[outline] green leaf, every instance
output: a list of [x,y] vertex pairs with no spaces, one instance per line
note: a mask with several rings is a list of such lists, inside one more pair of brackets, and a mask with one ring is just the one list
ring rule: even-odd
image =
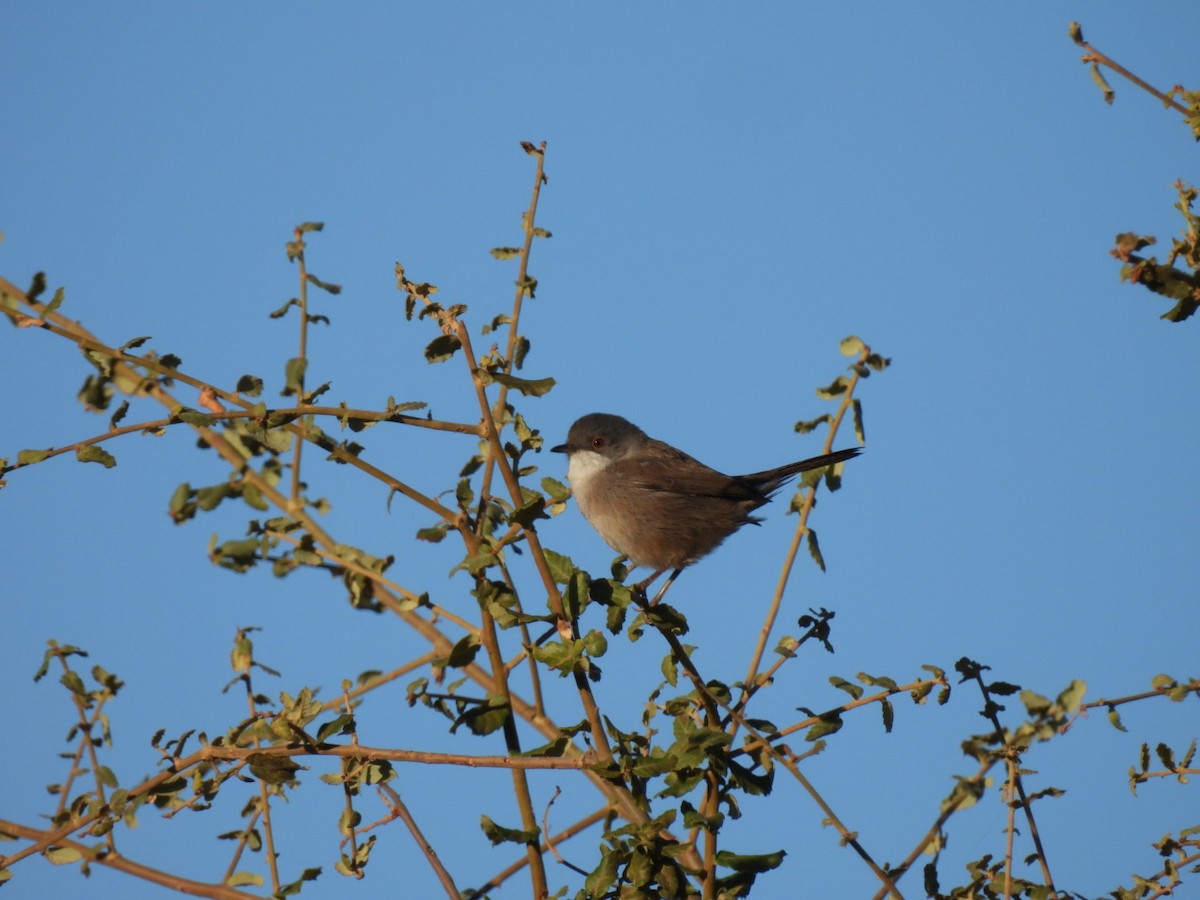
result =
[[308,282],[321,289],[331,294],[336,295],[341,293],[342,289],[340,285],[325,282],[310,273],[306,273],[306,278]]
[[543,552],[555,583],[565,585],[570,579],[576,567],[571,558],[546,548]]
[[45,855],[53,865],[61,865],[73,863],[78,861],[83,857],[78,849],[71,847],[52,847],[46,851]]
[[570,497],[571,493],[569,488],[555,479],[547,476],[541,480],[541,488],[556,502],[564,502]]
[[816,393],[819,399],[831,400],[841,396],[849,388],[849,382],[844,376],[840,376],[826,387],[817,389]]
[[355,730],[355,720],[353,716],[344,713],[318,727],[316,738],[318,742],[325,742],[329,737],[341,734],[352,734]]
[[42,316],[46,317],[57,311],[65,299],[65,288],[59,287],[56,291],[53,298],[45,307]]
[[570,618],[577,619],[583,612],[589,598],[588,581],[586,573],[576,570],[568,581],[563,592],[562,597],[564,608]]
[[824,414],[815,419],[797,422],[793,429],[798,433],[804,434],[809,433],[822,424],[831,421],[831,416],[828,414]]
[[835,733],[842,728],[843,722],[840,713],[832,712],[819,716],[819,721],[812,726],[805,735],[805,740],[810,743],[828,735]]
[[297,394],[301,391],[308,363],[307,359],[299,357],[289,359],[285,366],[285,387],[282,393],[283,397]]
[[216,419],[212,416],[206,413],[190,408],[184,407],[180,407],[173,411],[172,418],[190,425],[201,427],[210,427],[216,424]]
[[44,272],[39,271],[34,273],[29,287],[26,291],[26,296],[29,300],[33,301],[37,300],[46,289],[46,276]]
[[256,397],[261,394],[264,386],[263,379],[257,376],[247,374],[241,376],[238,380],[236,387],[236,391],[250,397]]
[[1160,673],[1152,678],[1151,685],[1155,690],[1167,690],[1175,686],[1176,682],[1175,679],[1168,675]]
[[760,855],[740,855],[725,851],[717,852],[716,861],[719,866],[730,868],[739,872],[760,873],[772,870],[780,865],[786,855],[785,851],[781,850],[773,853]]
[[270,509],[270,505],[262,496],[261,492],[258,487],[251,483],[247,483],[243,486],[242,493],[242,500],[254,509],[260,511],[266,511]]
[[514,346],[513,361],[513,366],[517,369],[521,369],[531,346],[529,339],[524,336],[519,336]]
[[563,756],[570,745],[570,738],[565,735],[560,735],[557,738],[541,746],[524,751],[517,755],[524,757],[543,757],[558,758]]
[[117,464],[116,458],[100,447],[93,445],[86,445],[78,448],[76,455],[77,460],[81,462],[94,462],[102,464],[106,468],[114,468]]
[[1103,98],[1106,103],[1111,105],[1114,101],[1115,93],[1104,77],[1097,63],[1092,63],[1090,67],[1091,77],[1103,94]]
[[640,778],[651,778],[666,774],[674,770],[679,762],[672,754],[667,754],[658,756],[636,757],[630,769],[633,775]]
[[666,629],[678,635],[687,634],[689,627],[686,618],[680,611],[668,604],[661,602],[642,612],[641,616],[650,624],[660,629]]
[[1035,716],[1040,716],[1045,714],[1049,709],[1051,705],[1051,701],[1047,698],[1031,690],[1023,690],[1020,695],[1020,699],[1030,715]]
[[849,694],[852,698],[856,700],[860,699],[864,692],[863,688],[838,676],[830,676],[828,681],[836,688],[842,690]]
[[1191,768],[1197,747],[1197,740],[1193,739],[1184,757],[1180,763],[1180,766],[1184,768]]
[[490,734],[501,728],[509,718],[509,708],[500,698],[492,698],[485,704],[474,704],[457,718],[451,727],[453,733],[459,726],[465,724],[472,733],[479,736]]
[[110,430],[115,429],[121,420],[123,420],[129,409],[129,403],[127,400],[122,402],[120,406],[115,410],[109,420],[109,426]]
[[298,298],[290,298],[285,304],[269,313],[269,318],[276,319],[283,317],[292,306],[299,307],[300,304]]
[[1155,746],[1155,752],[1165,769],[1174,769],[1176,766],[1174,752],[1167,744],[1160,742]]
[[887,676],[872,676],[863,672],[859,672],[856,677],[865,684],[884,688],[885,690],[894,691],[898,689],[897,683],[891,678]]
[[52,451],[50,450],[34,450],[26,449],[18,451],[17,458],[18,465],[30,465],[42,461],[48,457]]
[[66,671],[60,679],[60,682],[78,697],[82,699],[86,698],[87,692],[82,680],[78,673],[71,671]]
[[839,347],[841,354],[848,357],[859,356],[865,350],[866,346],[862,340],[855,336],[848,336],[841,341]]
[[483,815],[481,819],[481,828],[493,845],[510,842],[522,844],[531,843],[537,840],[540,834],[540,829],[524,830],[506,828],[495,823],[490,817]]
[[1080,706],[1087,689],[1086,682],[1075,678],[1056,698],[1056,702],[1062,706],[1069,715],[1076,712]]
[[292,759],[288,757],[281,757],[263,753],[252,753],[247,758],[247,763],[253,775],[266,783],[274,785],[281,785],[294,780],[296,774],[302,767]]
[[226,498],[230,496],[233,491],[233,486],[228,483],[222,483],[200,489],[196,493],[197,507],[203,511],[210,511],[214,509]]
[[497,260],[505,260],[517,257],[521,254],[521,249],[512,247],[498,247],[490,249],[489,253]]
[[795,651],[800,647],[800,643],[793,635],[783,635],[778,642],[774,650],[775,653],[786,658],[795,658],[796,654]]
[[583,647],[588,656],[594,658],[598,658],[604,655],[607,650],[607,641],[602,632],[595,630],[590,630],[582,639]]
[[538,495],[537,497],[513,512],[510,516],[510,521],[524,528],[530,528],[536,520],[549,518],[545,511],[546,502],[545,497]]
[[860,444],[866,443],[861,401],[856,398],[852,402],[853,426],[854,432],[857,439]]
[[580,641],[571,641],[557,640],[548,642],[533,649],[533,655],[538,661],[555,670],[564,676],[573,671],[575,665],[580,662],[582,646]]
[[426,360],[430,364],[443,362],[451,358],[461,347],[461,341],[454,335],[440,335],[428,344],[424,352]]
[[231,887],[237,887],[249,885],[254,886],[262,886],[264,882],[262,875],[247,871],[239,871],[232,874],[225,884]]
[[826,568],[823,556],[820,550],[816,531],[812,528],[808,529],[807,544],[810,555],[822,572],[826,572]]
[[586,895],[590,897],[604,896],[617,877],[620,861],[626,856],[624,851],[605,846],[601,846],[601,862],[586,878],[584,888]]
[[477,635],[469,634],[462,638],[455,644],[447,658],[446,665],[453,668],[463,668],[473,662],[481,647],[480,639]]
[[258,563],[258,554],[260,547],[260,541],[256,539],[229,540],[210,550],[210,557],[215,564],[239,572],[245,572]]
[[444,522],[435,526],[419,529],[416,534],[417,539],[433,543],[437,543],[444,539],[450,526],[449,524]]
[[497,330],[502,326],[507,324],[511,324],[511,318],[506,314],[499,314],[489,323],[485,323],[481,328],[481,334],[486,335]]
[[667,654],[663,657],[660,668],[668,685],[675,687],[678,681],[678,665],[673,652]]
[[1018,692],[1021,690],[1020,686],[1006,682],[1000,681],[996,681],[986,685],[989,693],[1005,696],[1009,696]]
[[343,808],[338,822],[337,829],[340,834],[345,835],[351,834],[361,823],[361,814],[352,808]]
[[771,769],[761,772],[756,772],[731,758],[726,760],[729,770],[729,774],[731,781],[748,794],[759,796],[769,795],[772,788],[775,770]]
[[557,382],[551,377],[539,379],[525,379],[498,372],[488,373],[490,380],[517,391],[526,396],[542,396],[549,392]]
[[408,401],[397,403],[392,396],[389,396],[384,410],[390,415],[396,415],[425,408],[429,405],[423,401]]

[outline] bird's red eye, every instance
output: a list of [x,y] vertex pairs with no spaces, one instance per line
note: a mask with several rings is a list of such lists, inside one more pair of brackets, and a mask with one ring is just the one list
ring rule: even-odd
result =
[[593,449],[600,450],[604,448],[606,444],[606,439],[602,436],[595,436],[592,440],[592,445]]

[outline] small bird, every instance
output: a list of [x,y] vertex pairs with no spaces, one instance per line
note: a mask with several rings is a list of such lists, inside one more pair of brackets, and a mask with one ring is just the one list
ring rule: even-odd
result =
[[568,477],[579,508],[603,539],[636,566],[648,566],[656,572],[642,584],[647,584],[665,570],[675,570],[667,584],[684,568],[712,551],[741,526],[761,521],[750,513],[767,503],[783,485],[800,472],[829,466],[860,454],[860,448],[846,449],[756,473],[737,476],[724,475],[674,447],[653,438],[621,416],[595,412],[578,419],[570,428],[566,442],[551,449],[568,455]]

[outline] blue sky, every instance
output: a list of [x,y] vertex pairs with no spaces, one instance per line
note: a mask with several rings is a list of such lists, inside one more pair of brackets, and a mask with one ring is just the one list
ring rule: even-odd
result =
[[[789,597],[790,620],[811,605],[835,608],[834,656],[803,654],[774,690],[772,716],[841,702],[825,679],[865,671],[907,680],[970,655],[1003,679],[1051,695],[1081,677],[1092,699],[1145,691],[1154,674],[1196,675],[1197,511],[1196,325],[1161,322],[1167,303],[1119,282],[1108,250],[1120,230],[1156,235],[1164,247],[1180,228],[1172,182],[1195,179],[1195,145],[1175,114],[1114,76],[1117,103],[1105,107],[1066,31],[1076,17],[1093,43],[1158,86],[1196,85],[1194,3],[1086,7],[1054,1],[1036,4],[637,5],[20,4],[0,13],[0,91],[11,132],[0,148],[0,274],[21,286],[39,269],[68,291],[63,312],[115,344],[146,333],[194,374],[227,386],[248,371],[279,387],[295,327],[266,317],[297,290],[282,247],[299,221],[327,223],[310,241],[309,268],[346,291],[315,301],[334,324],[313,334],[310,381],[332,380],[332,400],[379,408],[388,396],[429,402],[435,417],[470,422],[477,415],[459,360],[431,368],[420,355],[433,329],[403,320],[393,263],[471,308],[472,330],[510,306],[514,264],[492,260],[488,248],[516,243],[533,173],[519,140],[549,142],[539,223],[555,235],[535,248],[538,296],[525,307],[529,377],[554,376],[557,388],[522,409],[553,445],[587,411],[617,412],[723,471],[755,471],[820,452],[820,438],[791,428],[830,409],[813,392],[843,371],[838,340],[856,333],[895,364],[862,386],[868,450],[814,514],[829,572],[802,565]],[[236,538],[246,516],[230,510],[175,528],[162,513],[175,484],[219,482],[223,470],[185,435],[123,439],[114,471],[61,460],[15,473],[0,498],[9,602],[0,655],[13,738],[0,751],[0,815],[28,821],[48,807],[41,785],[59,780],[70,708],[58,686],[30,681],[47,638],[82,645],[129,684],[110,712],[118,744],[111,765],[130,783],[156,766],[148,737],[159,728],[224,730],[244,709],[223,687],[234,628],[255,624],[260,658],[284,674],[271,693],[397,665],[424,649],[396,623],[353,612],[324,577],[234,576],[206,562],[209,533]],[[1197,822],[1185,787],[1153,783],[1131,798],[1124,777],[1143,741],[1184,746],[1195,736],[1195,713],[1160,701],[1126,708],[1124,735],[1095,717],[1025,762],[1067,795],[1038,808],[1059,886],[1097,895],[1156,865],[1149,841]],[[980,727],[977,698],[962,688],[945,709],[898,704],[895,734],[884,737],[873,712],[854,720],[806,770],[880,859],[899,860],[932,820],[954,774],[973,771],[957,743]],[[681,579],[671,597],[688,615],[706,674],[732,681],[742,675],[794,523],[777,501],[762,528],[738,535]],[[431,520],[352,472],[313,465],[310,492],[334,502],[326,525],[343,541],[399,558],[393,573],[454,609],[471,610],[451,547],[415,546],[411,535]],[[0,455],[73,441],[104,429],[73,400],[87,368],[76,352],[42,332],[6,332]],[[759,882],[755,896],[866,895],[872,879],[799,792],[783,783],[728,836],[732,850],[789,849],[784,874]],[[397,786],[462,884],[481,882],[512,856],[487,850],[476,816],[516,823],[505,787],[477,774],[402,770]],[[226,812],[160,822],[147,813],[126,852],[145,863],[215,878],[225,860],[212,835],[237,826],[234,801]],[[382,426],[362,434],[367,459],[433,493],[451,488],[470,445]],[[302,896],[345,896],[333,863],[337,803],[311,790],[291,807],[284,867],[323,863],[327,873]],[[631,646],[616,637],[598,696],[635,720],[665,648],[651,636]],[[162,891],[98,869],[89,882],[35,860],[18,867],[14,896],[162,896]],[[387,831],[358,897],[392,896],[399,876],[421,897],[437,890],[403,834]],[[441,725],[394,694],[364,708],[364,743],[416,747]],[[964,880],[960,862],[1003,847],[996,797],[956,821],[941,872],[944,887]],[[544,542],[600,575],[613,555],[573,509],[540,527]],[[596,798],[574,784],[555,810],[590,809]],[[494,747],[429,737],[461,752],[497,752]],[[543,456],[539,472],[562,478],[565,460]]]

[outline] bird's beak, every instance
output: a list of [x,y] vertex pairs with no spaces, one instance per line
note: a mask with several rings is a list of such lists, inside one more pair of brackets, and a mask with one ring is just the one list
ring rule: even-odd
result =
[[551,452],[562,453],[569,453],[570,448],[565,444],[561,444],[551,448]]

